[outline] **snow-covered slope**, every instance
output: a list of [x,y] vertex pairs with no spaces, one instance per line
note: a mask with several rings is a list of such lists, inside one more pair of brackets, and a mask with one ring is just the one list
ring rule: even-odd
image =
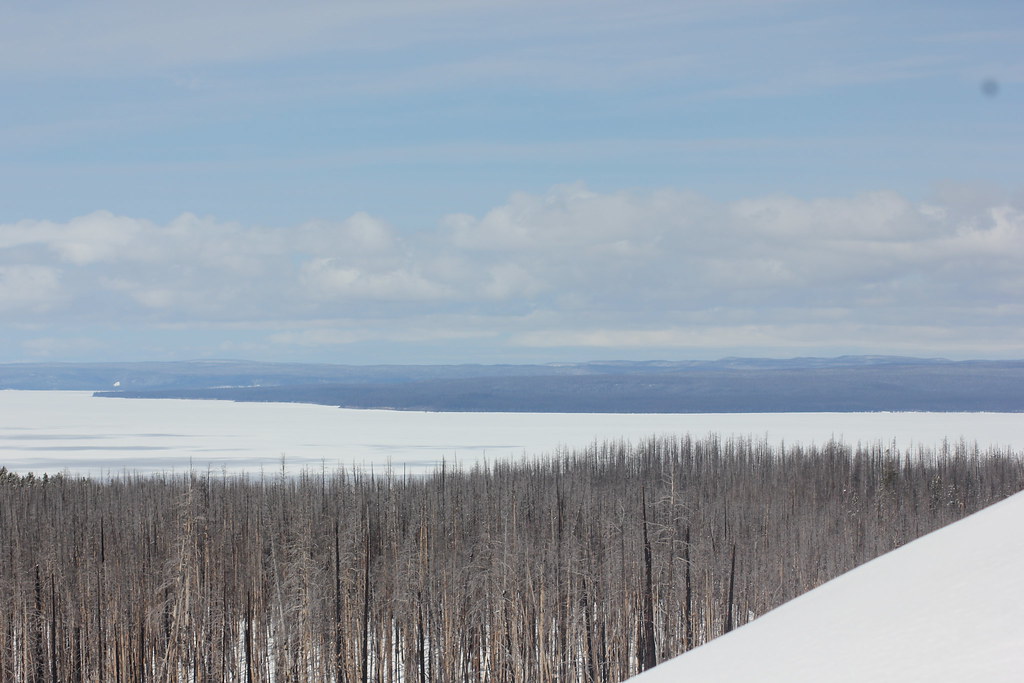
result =
[[1023,492],[868,563],[772,611],[744,627],[629,680],[634,683],[701,682],[806,682],[955,681],[1024,681],[1024,496]]

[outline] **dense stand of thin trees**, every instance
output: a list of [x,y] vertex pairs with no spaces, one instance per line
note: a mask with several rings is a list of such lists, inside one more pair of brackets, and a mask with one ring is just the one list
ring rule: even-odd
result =
[[118,477],[102,481],[61,476],[41,478],[0,473],[0,681],[494,681],[618,681],[708,640],[861,563],[1024,488],[1024,468],[1019,454],[977,451],[963,445],[904,454],[883,445],[778,448],[749,439],[651,438],[641,444],[603,443],[534,460],[440,469],[429,476],[376,475],[346,471],[253,477],[198,474]]

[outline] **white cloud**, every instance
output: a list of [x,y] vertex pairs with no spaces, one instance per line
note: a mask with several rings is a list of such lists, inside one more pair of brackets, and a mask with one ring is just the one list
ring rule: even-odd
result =
[[755,234],[773,240],[833,238],[845,241],[875,240],[889,242],[909,237],[925,236],[931,226],[924,222],[929,210],[916,207],[903,197],[891,192],[873,192],[850,198],[832,198],[804,201],[789,197],[775,197],[741,200],[733,203],[731,208],[740,224],[748,228]]
[[893,353],[919,356],[948,354],[975,357],[988,354],[1005,357],[1020,357],[1021,345],[1014,336],[1024,330],[1021,325],[989,325],[977,328],[958,328],[940,324],[887,325],[873,323],[869,320],[836,323],[703,325],[646,329],[626,328],[561,329],[547,328],[511,335],[509,345],[543,349],[595,349],[646,350],[664,354],[668,349],[679,358],[697,357],[711,350],[714,358],[737,352],[752,355],[792,355],[817,353],[864,353]]
[[100,340],[88,337],[37,337],[23,340],[19,346],[31,357],[45,359],[55,358],[59,359],[66,356],[81,357],[81,353],[92,353],[103,350],[105,344]]
[[[733,326],[696,326],[685,328],[678,327],[647,329],[610,329],[606,328],[575,330],[547,329],[514,336],[512,342],[523,346],[550,347],[637,348],[671,348],[732,347],[740,344],[767,347],[782,345],[778,326],[754,325],[737,325]],[[786,339],[786,344],[792,345],[794,341],[799,343],[799,339]],[[792,330],[784,329],[792,337]]]
[[116,216],[108,212],[98,212],[72,220],[65,226],[57,227],[55,237],[50,242],[50,246],[57,250],[63,260],[78,265],[86,265],[94,262],[115,260],[138,240],[139,234],[147,227],[145,223],[131,219]]
[[373,272],[356,267],[343,265],[330,258],[312,259],[301,267],[301,281],[313,297],[323,299],[341,298],[347,299],[414,301],[444,298],[449,292],[443,284],[432,282],[418,273],[401,269]]
[[[958,345],[975,333],[979,347],[992,343],[979,330],[1001,330],[1012,339],[1024,326],[1020,302],[1024,300],[1024,209],[1012,204],[918,204],[889,192],[807,200],[779,196],[719,202],[684,191],[598,193],[578,184],[555,187],[543,194],[517,194],[482,215],[456,214],[439,218],[434,229],[408,234],[362,212],[342,221],[313,221],[290,227],[252,227],[186,214],[163,225],[101,211],[62,223],[25,221],[0,226],[0,305],[9,324],[58,320],[92,324],[249,325],[252,335],[276,325],[312,330],[297,336],[277,328],[273,343],[315,346],[431,334],[422,317],[487,315],[487,322],[448,322],[445,334],[468,339],[487,332],[533,347],[568,346],[626,348],[645,346],[692,348],[743,337],[748,343],[799,347],[857,341],[868,328],[877,339],[908,344],[907,330]],[[338,329],[307,326],[308,321],[343,318],[364,322]]]
[[167,289],[139,289],[132,292],[131,296],[145,307],[155,309],[168,309],[176,303],[177,298],[174,291]]
[[[525,250],[571,248],[598,249],[651,246],[657,240],[669,210],[686,210],[690,196],[682,194],[674,195],[669,203],[661,193],[639,198],[625,193],[603,195],[590,191],[581,183],[556,187],[546,195],[514,194],[507,204],[493,209],[479,219],[463,214],[448,216],[444,222],[456,247],[472,250]],[[685,214],[672,220],[685,219]]]
[[139,228],[139,222],[132,219],[124,219],[103,211],[72,219],[63,225],[47,221],[24,221],[11,225],[5,225],[0,233],[0,250],[37,245],[47,247],[56,253],[63,262],[81,265],[111,258],[118,250],[131,242]]
[[404,326],[398,327],[389,324],[381,325],[375,321],[347,320],[319,321],[318,326],[269,334],[268,339],[272,344],[283,347],[297,346],[304,347],[334,347],[366,342],[384,342],[417,343],[428,342],[484,339],[495,336],[494,332],[473,328],[453,328],[446,325],[425,325],[415,320]]
[[483,285],[483,293],[488,297],[496,299],[507,299],[518,296],[527,297],[534,297],[545,289],[544,284],[534,276],[522,265],[515,263],[501,263],[490,268],[488,272],[489,280]]
[[31,313],[45,312],[53,307],[65,297],[61,286],[59,271],[55,268],[38,265],[0,265],[0,310],[11,313],[19,311],[27,311]]

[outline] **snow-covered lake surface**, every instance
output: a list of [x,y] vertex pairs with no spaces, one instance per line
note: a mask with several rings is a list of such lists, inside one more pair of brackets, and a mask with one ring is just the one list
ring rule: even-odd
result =
[[992,447],[1024,450],[1024,413],[780,413],[752,414],[564,414],[502,413],[436,413],[341,409],[318,405],[181,400],[93,398],[89,392],[45,391],[0,391],[0,464],[15,472],[55,473],[64,471],[95,476],[132,472],[207,470],[256,473],[281,471],[282,455],[288,472],[322,468],[392,468],[397,472],[419,472],[436,467],[442,460],[468,465],[485,458],[492,460],[554,452],[560,448],[586,446],[596,440],[638,440],[652,435],[689,433],[699,438],[710,434],[766,439],[771,443],[823,443],[834,437],[850,443],[894,443],[901,449],[938,446],[944,440],[976,442],[982,450]]
[[1024,558],[1024,535],[1020,530],[1024,515],[1023,492],[861,566],[722,637],[629,680],[634,683],[717,682],[756,681],[760,683],[950,682],[976,681],[1015,683],[1024,679],[1024,582],[1020,579]]

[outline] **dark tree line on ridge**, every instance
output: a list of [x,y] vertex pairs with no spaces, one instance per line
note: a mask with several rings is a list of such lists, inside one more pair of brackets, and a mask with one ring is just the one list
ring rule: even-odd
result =
[[715,637],[888,550],[1024,488],[1024,468],[1020,454],[974,450],[962,444],[935,451],[899,452],[882,444],[777,447],[748,439],[659,437],[635,444],[608,442],[536,459],[440,469],[427,477],[341,471],[253,477],[198,473],[152,476],[124,475],[103,481],[61,476],[42,478],[0,471],[0,681],[407,681],[577,682],[618,681]]

